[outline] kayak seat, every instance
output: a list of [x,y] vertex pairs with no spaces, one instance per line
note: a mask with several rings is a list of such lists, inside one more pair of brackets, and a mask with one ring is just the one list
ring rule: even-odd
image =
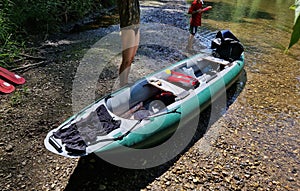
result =
[[[189,92],[186,90],[172,83],[162,79],[158,79],[153,77],[149,79],[149,83],[153,86],[158,88],[164,91],[173,93],[175,96],[181,99],[182,99],[188,95],[189,95]],[[183,96],[184,95],[186,96]]]
[[115,114],[120,115],[126,112],[133,107],[142,102],[146,101],[152,97],[160,93],[159,89],[151,85],[150,86],[148,82],[145,78],[143,80],[126,89],[121,93],[108,99],[107,102],[107,108]]
[[187,68],[192,68],[194,72],[196,77],[198,78],[204,74],[205,74],[211,71],[219,71],[220,69],[220,65],[221,64],[214,62],[208,58],[202,59],[202,58],[194,62],[188,62],[187,64]]

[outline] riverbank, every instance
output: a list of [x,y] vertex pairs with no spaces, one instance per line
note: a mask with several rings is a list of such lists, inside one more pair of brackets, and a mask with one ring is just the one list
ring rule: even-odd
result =
[[[73,81],[82,59],[95,43],[112,33],[118,32],[118,26],[113,26],[79,33],[67,34],[44,42],[40,51],[42,56],[48,59],[47,65],[29,70],[21,74],[28,80],[24,86],[18,86],[16,93],[9,95],[1,95],[0,137],[0,180],[1,190],[114,190],[247,190],[296,190],[300,188],[299,181],[299,108],[297,104],[291,106],[287,100],[296,99],[299,94],[299,87],[293,88],[297,83],[296,79],[291,79],[287,76],[277,83],[275,73],[284,71],[293,73],[292,68],[299,68],[299,62],[287,56],[281,55],[291,66],[290,70],[280,63],[269,66],[265,65],[264,70],[257,70],[250,60],[263,61],[256,57],[257,53],[252,41],[245,38],[246,56],[247,63],[246,68],[247,81],[245,86],[223,116],[219,118],[210,126],[204,123],[199,125],[209,129],[203,137],[201,131],[188,149],[169,163],[151,169],[139,170],[124,169],[110,164],[93,155],[79,159],[69,159],[54,155],[45,149],[43,145],[43,139],[48,131],[56,127],[73,113],[72,101]],[[176,27],[176,31],[180,32],[181,45],[178,51],[159,46],[150,46],[145,43],[139,50],[132,70],[137,72],[137,77],[165,65],[184,58],[183,50],[187,37],[185,12],[187,7],[184,1],[141,1],[142,11],[142,22],[147,23],[163,23]],[[100,96],[112,91],[116,78],[115,74],[121,55],[117,55],[98,81],[96,95]],[[151,68],[149,61],[158,60],[156,67]],[[210,25],[214,21],[206,20],[205,25]],[[152,40],[159,42],[160,38]]]

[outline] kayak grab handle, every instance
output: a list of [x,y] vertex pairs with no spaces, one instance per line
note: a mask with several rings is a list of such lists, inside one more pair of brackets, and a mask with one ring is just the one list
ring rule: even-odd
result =
[[181,112],[179,112],[176,110],[180,108],[179,107],[170,111],[159,113],[152,115],[149,116],[143,119],[149,120],[153,119],[153,118],[165,115],[172,113],[176,113],[181,114]]
[[62,152],[62,147],[54,138],[52,134],[49,138],[49,142],[58,152]]

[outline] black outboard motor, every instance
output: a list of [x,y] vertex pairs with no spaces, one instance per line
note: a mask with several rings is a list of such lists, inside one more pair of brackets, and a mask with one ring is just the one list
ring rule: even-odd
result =
[[213,56],[232,62],[233,61],[239,59],[244,50],[244,48],[243,46],[237,38],[228,30],[221,30],[223,31],[219,31],[216,35],[216,38],[212,41],[211,46],[212,49],[214,49],[213,54]]

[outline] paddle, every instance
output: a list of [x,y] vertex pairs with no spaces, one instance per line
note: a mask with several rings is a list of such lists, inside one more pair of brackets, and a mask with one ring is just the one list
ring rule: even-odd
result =
[[6,82],[1,79],[0,80],[0,92],[7,93],[7,94],[13,92],[15,89],[15,87],[7,82]]
[[19,85],[22,84],[24,84],[26,80],[22,77],[2,67],[0,67],[0,76],[1,76],[5,78],[11,82]]

